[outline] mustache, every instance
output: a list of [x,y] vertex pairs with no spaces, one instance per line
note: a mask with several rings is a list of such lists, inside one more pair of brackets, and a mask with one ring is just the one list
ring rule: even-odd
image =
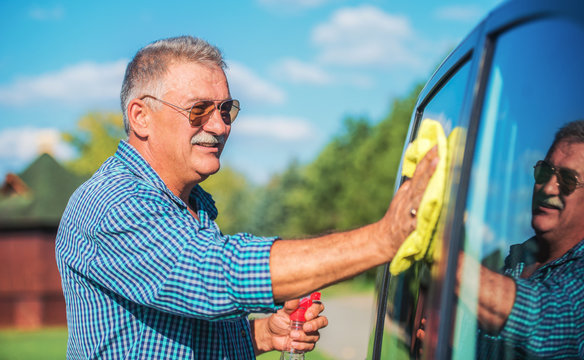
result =
[[543,206],[556,208],[560,210],[563,210],[564,206],[559,197],[554,196],[552,197],[548,197],[537,199],[537,203],[540,205],[544,205]]
[[203,143],[204,144],[215,144],[224,145],[225,143],[225,136],[223,135],[213,135],[203,131],[194,135],[191,139],[191,144],[194,145]]

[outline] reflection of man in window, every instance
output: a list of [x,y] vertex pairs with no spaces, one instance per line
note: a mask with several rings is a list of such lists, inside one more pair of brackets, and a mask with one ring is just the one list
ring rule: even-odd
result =
[[545,159],[537,163],[534,170],[535,178],[532,205],[532,226],[537,235],[522,244],[511,247],[510,253],[505,262],[505,276],[482,268],[479,297],[478,317],[481,327],[478,356],[485,359],[546,358],[584,359],[584,188],[584,121],[574,121],[559,130]]

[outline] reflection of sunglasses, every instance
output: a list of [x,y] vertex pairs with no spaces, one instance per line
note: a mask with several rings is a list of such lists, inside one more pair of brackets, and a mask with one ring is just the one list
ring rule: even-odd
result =
[[553,175],[556,175],[557,181],[561,192],[566,195],[570,194],[577,188],[584,186],[584,183],[580,182],[577,173],[573,170],[562,168],[557,168],[543,160],[539,160],[534,167],[534,176],[536,184],[544,184],[548,182]]
[[200,100],[194,103],[190,109],[186,109],[149,95],[145,95],[140,98],[141,100],[147,97],[161,102],[167,105],[189,113],[189,121],[192,127],[200,127],[206,124],[210,119],[212,114],[215,109],[219,110],[222,120],[226,125],[230,125],[236,118],[240,109],[240,104],[238,100],[232,99],[222,101],[206,100]]

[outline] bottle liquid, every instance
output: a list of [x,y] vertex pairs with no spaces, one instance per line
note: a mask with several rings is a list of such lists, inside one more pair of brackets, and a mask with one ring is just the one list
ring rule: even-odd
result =
[[[308,297],[303,298],[300,302],[297,309],[290,315],[290,331],[297,330],[302,330],[303,325],[306,320],[305,315],[306,310],[314,303],[320,303],[320,292],[314,292]],[[305,360],[304,351],[291,348],[283,351],[281,355],[280,360]]]

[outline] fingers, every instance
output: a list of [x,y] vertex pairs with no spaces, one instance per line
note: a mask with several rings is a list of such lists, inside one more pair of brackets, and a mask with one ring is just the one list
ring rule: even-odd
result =
[[413,176],[410,181],[411,181],[411,190],[416,198],[416,202],[419,203],[432,175],[433,175],[439,160],[438,155],[438,149],[435,145],[424,157],[417,166]]
[[305,351],[311,351],[320,338],[320,334],[318,330],[328,326],[328,318],[324,316],[320,315],[324,309],[324,305],[319,302],[314,302],[307,310],[305,314],[306,322],[303,324],[302,331],[296,330],[292,330],[289,335],[291,342],[291,346],[295,349]]
[[324,306],[325,305],[320,302],[313,302],[313,304],[306,310],[305,315],[306,321],[309,321],[315,318],[321,313],[324,311]]
[[320,335],[318,331],[307,334],[300,331],[295,330],[290,333],[291,344],[290,342],[291,347],[297,350],[309,351],[313,350],[316,344],[320,338]]
[[295,349],[299,350],[308,351],[312,350],[320,338],[320,334],[318,330],[327,326],[328,324],[328,319],[324,316],[319,316],[312,320],[306,322],[303,326],[302,331],[296,330],[292,330],[289,335],[291,340],[291,346]]
[[301,336],[302,333],[298,331],[293,331],[290,335],[291,341],[289,346],[296,350],[300,350],[305,352],[313,350],[320,337],[319,333],[317,332],[312,335],[307,335]]
[[439,147],[435,146],[428,151],[424,157],[418,164],[416,167],[413,178],[415,178],[417,173],[429,173],[426,179],[428,179],[434,171],[439,160],[438,153],[438,148]]
[[284,302],[283,311],[289,315],[298,307],[299,303],[299,299],[295,299]]
[[319,316],[314,319],[306,322],[303,325],[303,331],[306,333],[310,333],[315,332],[327,326],[328,324],[328,318],[325,316]]

